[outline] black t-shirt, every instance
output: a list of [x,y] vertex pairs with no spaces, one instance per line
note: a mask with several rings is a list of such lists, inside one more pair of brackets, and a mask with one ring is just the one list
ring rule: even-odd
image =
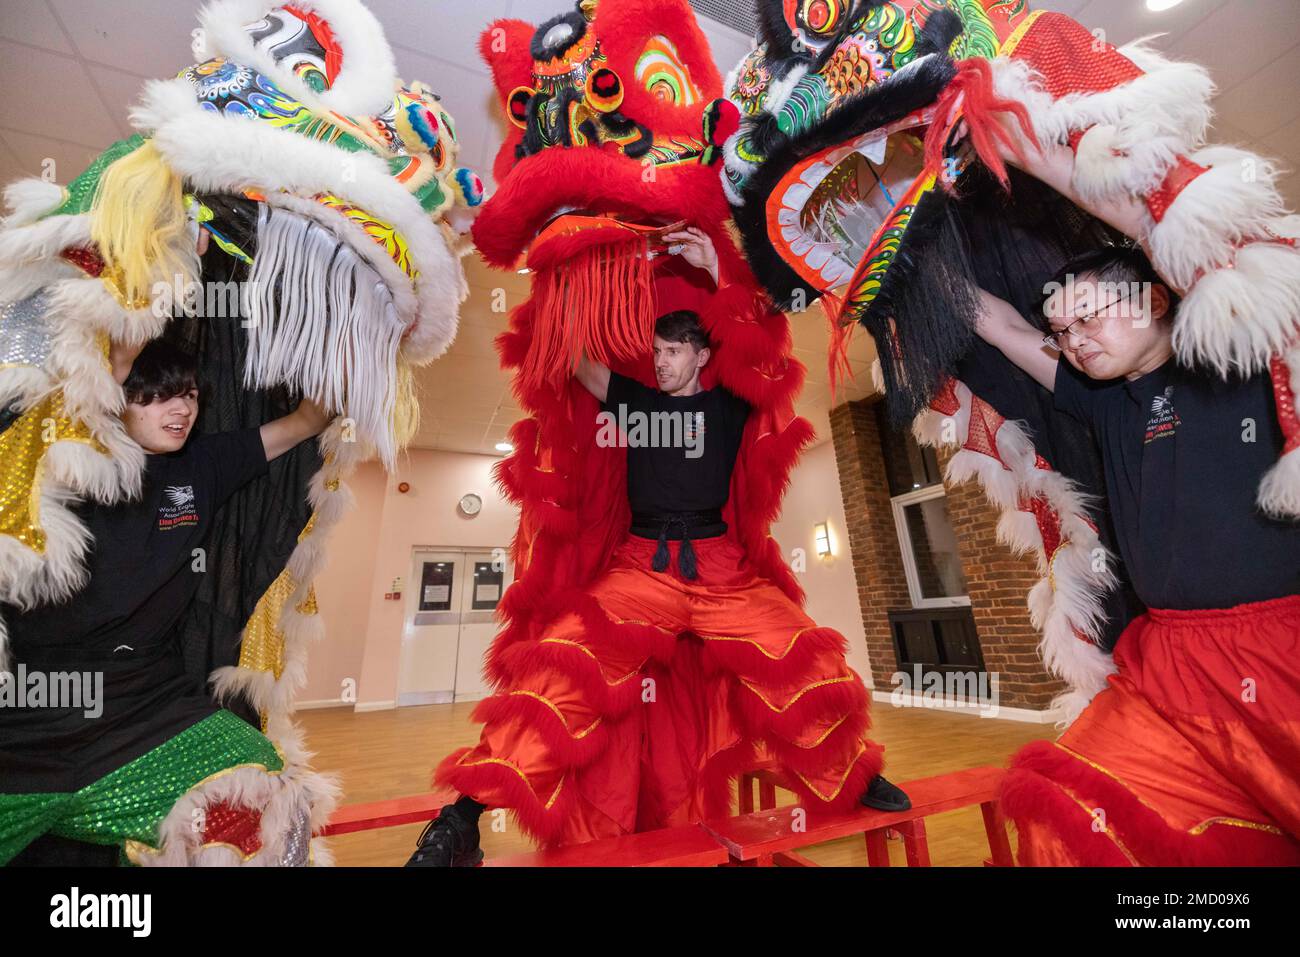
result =
[[1056,407],[1092,426],[1101,449],[1107,489],[1120,552],[1139,597],[1149,608],[1212,609],[1300,594],[1300,523],[1269,519],[1255,503],[1263,475],[1277,462],[1283,443],[1270,380],[1266,374],[1228,381],[1179,367],[1172,361],[1135,381],[1094,382],[1061,359],[1055,379]]
[[606,399],[601,409],[610,415],[604,426],[609,431],[616,425],[627,441],[627,491],[632,513],[688,512],[721,509],[728,501],[731,477],[750,406],[720,386],[688,396],[672,396],[646,386],[633,379],[612,372]]
[[0,708],[0,790],[10,793],[74,790],[98,779],[218,709],[206,695],[191,695],[173,630],[193,598],[209,558],[202,551],[217,510],[243,485],[267,471],[267,461],[258,428],[194,437],[177,453],[147,456],[140,500],[108,507],[83,504],[76,509],[92,537],[86,586],[67,600],[25,612],[5,607],[13,662],[28,673],[75,672],[103,673],[102,714],[87,718],[82,707]]

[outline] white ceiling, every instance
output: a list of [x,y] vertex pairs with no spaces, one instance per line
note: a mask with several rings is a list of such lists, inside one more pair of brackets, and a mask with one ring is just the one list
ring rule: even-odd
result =
[[[126,114],[145,78],[170,76],[187,64],[199,0],[0,0],[0,182],[47,171],[66,183],[109,143],[131,133]],[[1219,85],[1217,138],[1280,159],[1289,170],[1300,164],[1300,79],[1297,75],[1297,46],[1300,42],[1300,0],[1187,0],[1165,13],[1150,13],[1141,0],[1031,0],[1031,6],[1068,12],[1089,27],[1103,28],[1110,43],[1122,44],[1142,35],[1164,33],[1155,44],[1171,55],[1207,64]],[[476,169],[491,187],[491,164],[505,131],[487,71],[477,58],[476,36],[494,18],[513,15],[536,23],[570,6],[568,0],[367,0],[385,28],[403,78],[427,81],[443,98],[457,124],[463,163]],[[489,453],[519,414],[492,347],[492,338],[505,327],[506,315],[492,311],[494,290],[502,289],[511,308],[527,294],[525,277],[489,271],[472,256],[465,260],[473,292],[463,308],[461,332],[448,354],[420,374],[424,420],[416,446]],[[809,381],[798,407],[827,437],[826,416],[831,400],[825,369],[827,334],[819,309],[793,319],[796,353],[809,368]],[[702,19],[720,69],[726,73],[749,48],[749,39],[720,24]],[[857,377],[843,395],[853,399],[870,391],[871,345],[861,335],[851,353]],[[1293,208],[1300,197],[1300,181],[1293,172],[1282,184]]]

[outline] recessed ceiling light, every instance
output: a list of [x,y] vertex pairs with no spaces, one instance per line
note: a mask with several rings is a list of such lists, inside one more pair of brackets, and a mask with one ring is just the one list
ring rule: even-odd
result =
[[1167,10],[1176,6],[1183,2],[1183,0],[1146,0],[1146,5],[1149,10],[1153,12],[1161,12]]
[[522,275],[526,275],[531,272],[530,268],[526,267],[517,270],[517,274]]
[[513,444],[508,442],[500,442],[495,445],[496,451],[503,453],[511,453],[514,449]]

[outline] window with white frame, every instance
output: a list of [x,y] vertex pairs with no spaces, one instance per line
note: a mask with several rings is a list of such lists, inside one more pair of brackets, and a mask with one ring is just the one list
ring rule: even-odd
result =
[[878,406],[882,451],[890,488],[893,516],[912,604],[916,608],[966,606],[970,604],[957,540],[949,516],[945,491],[934,449],[921,447],[909,433],[888,428],[882,407]]
[[946,607],[970,604],[957,541],[949,519],[944,486],[940,483],[891,498],[892,508],[910,594],[914,608]]

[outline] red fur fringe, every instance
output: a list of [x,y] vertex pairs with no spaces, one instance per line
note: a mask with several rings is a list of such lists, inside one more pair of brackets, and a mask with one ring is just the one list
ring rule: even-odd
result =
[[[1003,814],[1015,823],[1034,821],[1048,824],[1082,866],[1112,866],[1130,863],[1106,832],[1094,831],[1090,808],[1103,808],[1107,829],[1143,866],[1276,866],[1300,864],[1300,844],[1286,836],[1250,828],[1214,825],[1197,835],[1171,827],[1159,814],[1118,782],[1048,742],[1035,742],[1020,750],[1013,758],[1000,794]],[[1033,862],[1033,848],[1021,848],[1021,856],[1028,864]]]
[[927,131],[924,154],[926,168],[937,173],[945,189],[952,191],[953,185],[945,174],[944,148],[953,124],[963,118],[968,126],[970,140],[981,160],[1005,188],[1010,184],[999,144],[1009,149],[1019,158],[1023,159],[1023,149],[1014,134],[1003,125],[998,114],[1010,114],[1019,124],[1026,138],[1037,147],[1038,141],[1026,107],[1018,101],[998,96],[994,89],[992,69],[988,60],[976,57],[961,61],[957,66],[958,72],[942,93],[936,105],[935,120]]
[[544,845],[556,844],[580,797],[572,782],[566,780],[554,804],[548,809],[522,778],[512,770],[497,764],[481,764],[470,767],[460,766],[456,763],[472,748],[463,748],[452,753],[436,769],[433,780],[433,789],[448,788],[458,793],[473,796],[476,791],[482,793],[488,788],[506,795],[504,805],[511,809],[512,815],[520,828]]
[[644,256],[644,239],[629,233],[629,240],[617,245],[607,243],[573,252],[554,268],[538,271],[534,286],[532,337],[526,360],[520,368],[521,387],[526,391],[549,386],[554,388],[572,376],[583,354],[608,367],[639,359],[649,351],[653,335],[654,303],[652,263]]

